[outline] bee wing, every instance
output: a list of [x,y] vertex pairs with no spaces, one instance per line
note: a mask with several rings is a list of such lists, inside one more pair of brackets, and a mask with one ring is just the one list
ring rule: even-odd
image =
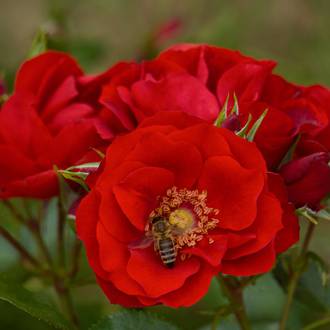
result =
[[143,237],[143,238],[132,242],[128,245],[129,249],[143,249],[149,247],[151,244],[152,246],[153,241],[152,237]]

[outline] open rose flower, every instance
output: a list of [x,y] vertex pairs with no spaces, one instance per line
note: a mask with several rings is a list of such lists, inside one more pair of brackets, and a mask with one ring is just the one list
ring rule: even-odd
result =
[[69,166],[93,160],[97,154],[90,149],[102,146],[103,141],[110,137],[109,128],[105,129],[97,114],[100,107],[97,101],[103,76],[95,77],[85,77],[75,61],[67,55],[59,52],[47,52],[24,63],[17,75],[14,93],[3,106],[0,115],[0,197],[4,198],[16,196],[23,196],[47,198],[56,194],[58,190],[57,178],[53,166],[63,169]]
[[[288,171],[283,171],[285,181],[290,186],[289,197],[298,206],[305,204],[316,205],[329,189],[330,171],[325,160],[329,155],[329,90],[318,86],[303,87],[290,83],[281,77],[272,73],[276,63],[272,61],[259,61],[243,55],[238,52],[206,45],[190,45],[185,44],[172,47],[160,54],[155,60],[138,63],[120,63],[113,72],[111,78],[104,86],[100,101],[104,106],[104,112],[115,116],[122,125],[122,130],[131,130],[143,119],[159,111],[182,111],[210,122],[214,121],[228,98],[228,108],[234,105],[234,96],[237,97],[240,113],[238,118],[225,123],[229,129],[238,130],[247,122],[248,116],[252,115],[251,126],[267,108],[268,112],[254,139],[262,153],[270,170],[277,171],[282,160],[298,135],[303,135],[299,148],[318,149],[326,153],[321,157],[315,156],[306,160],[314,159],[309,171],[302,171],[293,163],[299,173],[299,179],[287,176]],[[316,183],[311,186],[309,176],[311,171]],[[315,163],[324,170],[320,172],[314,171]],[[311,154],[305,150],[304,156]]]
[[[180,112],[160,112],[144,121],[134,132],[116,138],[107,151],[105,160],[100,171],[88,180],[92,191],[82,200],[77,212],[77,234],[84,242],[90,264],[96,274],[98,282],[111,302],[130,307],[164,304],[173,307],[193,305],[207,292],[212,277],[219,272],[239,276],[255,275],[269,271],[274,264],[277,253],[284,251],[298,240],[298,226],[292,205],[288,204],[285,188],[279,176],[267,173],[265,161],[254,144],[238,137],[227,129],[215,127],[199,119]],[[160,216],[165,218],[176,255],[173,268],[166,267],[166,258],[161,258],[162,251],[157,247],[157,237],[153,233],[153,219]],[[151,239],[151,246],[145,243]]]

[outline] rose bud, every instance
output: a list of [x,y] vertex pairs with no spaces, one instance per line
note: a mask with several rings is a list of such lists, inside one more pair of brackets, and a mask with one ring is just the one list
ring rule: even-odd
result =
[[286,191],[280,176],[267,173],[265,161],[255,144],[239,137],[227,129],[217,127],[204,121],[181,112],[161,112],[143,121],[137,129],[129,134],[117,137],[108,149],[100,170],[89,182],[91,191],[81,202],[77,211],[77,232],[85,246],[89,262],[101,287],[111,302],[128,307],[139,307],[161,304],[176,307],[192,305],[206,294],[212,278],[220,272],[237,276],[249,276],[267,272],[273,267],[277,254],[284,251],[298,240],[299,226],[292,205],[287,202]]

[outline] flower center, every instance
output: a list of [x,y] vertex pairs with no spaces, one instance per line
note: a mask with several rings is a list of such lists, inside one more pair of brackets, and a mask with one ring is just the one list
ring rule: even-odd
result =
[[[165,217],[171,226],[171,231],[175,244],[176,251],[186,246],[191,247],[196,245],[208,232],[216,227],[220,219],[214,217],[219,214],[219,210],[207,206],[207,191],[200,192],[197,190],[179,189],[175,186],[167,190],[166,195],[158,197],[159,205],[156,209],[151,212],[150,217],[151,218],[158,216]],[[150,224],[148,223],[146,227],[146,232],[151,232]],[[212,239],[209,239],[209,244],[213,243]]]
[[184,208],[178,208],[170,213],[168,222],[173,226],[177,226],[176,227],[184,232],[185,231],[192,228],[194,226],[195,222],[193,213],[188,209]]

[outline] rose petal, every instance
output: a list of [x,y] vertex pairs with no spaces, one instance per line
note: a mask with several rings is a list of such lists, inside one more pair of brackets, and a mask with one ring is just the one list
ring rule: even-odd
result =
[[117,201],[126,216],[137,229],[144,231],[145,226],[151,212],[157,205],[157,197],[163,195],[167,189],[172,187],[174,183],[174,176],[169,170],[153,167],[146,167],[136,170],[130,174],[123,180],[112,188]]
[[213,207],[219,209],[219,217],[220,221],[218,227],[226,229],[241,230],[251,225],[255,220],[257,212],[257,201],[264,185],[264,175],[257,170],[250,170],[243,168],[235,159],[226,156],[209,158],[205,163],[202,175],[199,180],[198,188],[200,191],[205,190],[208,192],[208,204]]
[[139,249],[131,250],[131,256],[127,265],[127,270],[130,276],[142,286],[149,297],[158,297],[181,287],[186,280],[188,278],[199,270],[200,266],[200,262],[195,258],[188,259],[183,262],[177,259],[175,266],[171,269],[166,268],[162,263],[160,258],[153,249],[153,247],[143,249]]
[[175,185],[181,188],[191,188],[197,180],[202,168],[202,159],[199,151],[194,145],[186,142],[173,142],[167,138],[164,134],[155,133],[151,134],[147,134],[141,138],[140,142],[125,160],[135,161],[137,160],[142,162],[149,166],[154,166],[164,168],[169,170],[175,175]]
[[260,274],[268,272],[273,266],[276,260],[276,256],[273,242],[267,246],[257,253],[236,259],[222,262],[221,271],[222,273],[235,276],[251,276]]

